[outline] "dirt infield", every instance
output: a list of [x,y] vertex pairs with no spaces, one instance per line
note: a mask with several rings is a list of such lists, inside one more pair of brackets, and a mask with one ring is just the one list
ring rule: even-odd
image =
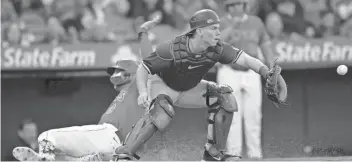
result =
[[265,161],[319,161],[317,162],[322,161],[322,162],[329,161],[352,161],[352,156],[342,156],[340,157],[307,157],[291,158],[273,158],[265,159]]
[[[150,140],[145,146],[143,151],[139,153],[142,161],[196,161],[201,160],[202,154],[204,150],[204,145],[206,141],[207,128],[207,124],[206,120],[207,116],[207,109],[195,109],[175,108],[176,114],[172,123],[171,123],[166,131],[162,133],[158,132]],[[345,157],[303,157],[303,154],[285,154],[286,157],[296,157],[294,158],[284,158],[281,156],[275,157],[275,150],[263,147],[264,156],[271,157],[264,160],[267,161],[337,161],[352,161],[352,157],[347,156]],[[243,160],[246,161],[245,157]]]
[[141,160],[151,161],[158,160],[176,160],[189,161],[200,160],[202,155],[204,145],[206,141],[207,127],[207,109],[193,109],[175,108],[176,114],[172,123],[171,123],[166,131],[162,133],[158,132],[151,139],[147,144],[143,152],[140,154],[142,158]]

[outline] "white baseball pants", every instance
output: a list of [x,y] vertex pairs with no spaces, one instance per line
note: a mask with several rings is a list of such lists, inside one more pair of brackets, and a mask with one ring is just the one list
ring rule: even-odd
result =
[[[41,145],[41,141],[45,140],[50,142],[54,146],[55,150],[59,150],[61,156],[77,157],[77,158],[100,153],[107,155],[108,160],[112,156],[116,148],[122,145],[122,144],[119,138],[116,134],[117,128],[110,124],[97,124],[99,125],[94,125],[76,126],[64,128],[52,129],[44,132],[38,137],[38,141]],[[40,152],[41,152],[43,148],[40,148]],[[45,147],[44,145],[39,147]]]
[[[244,131],[246,144],[248,152],[247,153],[249,158],[262,158],[261,141],[261,126],[262,114],[261,110],[262,100],[262,87],[260,75],[255,72],[251,70],[247,71],[237,71],[233,69],[227,65],[223,65],[218,69],[217,76],[217,80],[219,84],[224,84],[228,85],[233,88],[233,94],[236,98],[238,103],[238,112],[235,112],[229,134],[227,144],[227,150],[230,155],[234,155],[241,156],[242,152],[242,143],[243,139],[242,135],[242,131]],[[242,128],[244,125],[244,129]]]

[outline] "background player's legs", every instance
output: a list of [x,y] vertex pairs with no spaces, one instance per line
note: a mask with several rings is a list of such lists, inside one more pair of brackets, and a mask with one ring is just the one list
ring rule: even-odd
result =
[[242,143],[243,139],[242,134],[243,130],[242,125],[243,117],[242,119],[243,113],[243,92],[241,83],[243,75],[242,72],[238,72],[234,70],[229,66],[224,65],[219,68],[217,74],[217,81],[219,84],[223,84],[228,85],[233,89],[233,94],[236,98],[238,103],[238,112],[234,112],[234,115],[230,129],[227,141],[227,153],[231,155],[241,156],[242,152]]
[[243,105],[243,109],[245,132],[247,151],[249,158],[262,158],[261,137],[262,115],[261,107],[262,103],[262,89],[261,91],[262,86],[261,79],[259,75],[252,71],[250,71],[245,74],[246,79],[249,84],[245,86],[245,93]]

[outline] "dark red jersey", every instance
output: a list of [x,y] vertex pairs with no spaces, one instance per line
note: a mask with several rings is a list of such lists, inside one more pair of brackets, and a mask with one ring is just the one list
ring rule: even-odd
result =
[[123,137],[124,138],[132,129],[133,124],[134,124],[141,118],[145,111],[145,109],[138,106],[137,99],[139,94],[137,88],[136,81],[135,77],[128,87],[120,91],[120,92],[110,105],[108,109],[106,111],[102,116],[99,122],[99,124],[104,123],[108,123],[113,125],[122,133]]
[[224,64],[235,63],[241,54],[242,50],[236,48],[224,42],[219,41],[217,45],[213,47],[209,47],[204,53],[198,54],[190,52],[188,45],[189,41],[189,37],[183,35],[176,38],[170,41],[161,44],[157,46],[156,51],[154,52],[148,57],[143,60],[143,65],[147,70],[151,74],[156,74],[161,77],[166,84],[171,88],[177,91],[186,91],[191,89],[197,85],[214,65],[218,62]]

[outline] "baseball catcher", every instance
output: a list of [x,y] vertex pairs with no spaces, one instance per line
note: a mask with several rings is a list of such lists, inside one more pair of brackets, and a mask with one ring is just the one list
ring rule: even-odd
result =
[[[204,160],[211,161],[226,161],[231,155],[226,154],[226,142],[230,126],[233,116],[233,112],[237,112],[237,102],[235,98],[232,94],[232,90],[229,86],[216,84],[202,79],[205,74],[217,63],[226,64],[238,64],[246,67],[256,72],[266,79],[270,76],[269,68],[259,60],[250,56],[243,51],[221,41],[219,27],[220,20],[217,14],[211,10],[205,9],[197,12],[191,16],[189,23],[191,30],[169,41],[159,44],[153,52],[148,57],[143,59],[142,64],[138,67],[136,75],[136,82],[138,89],[139,95],[137,100],[139,105],[147,109],[148,113],[141,118],[134,126],[121,147],[116,149],[113,160],[117,161],[122,160],[133,160],[138,159],[137,150],[158,131],[164,131],[176,114],[174,110],[175,106],[186,108],[207,108],[209,113],[208,124],[208,140],[205,145]],[[284,82],[280,74],[277,78],[279,89]],[[285,96],[280,96],[280,100],[286,98]],[[142,30],[142,37],[146,35]]]

